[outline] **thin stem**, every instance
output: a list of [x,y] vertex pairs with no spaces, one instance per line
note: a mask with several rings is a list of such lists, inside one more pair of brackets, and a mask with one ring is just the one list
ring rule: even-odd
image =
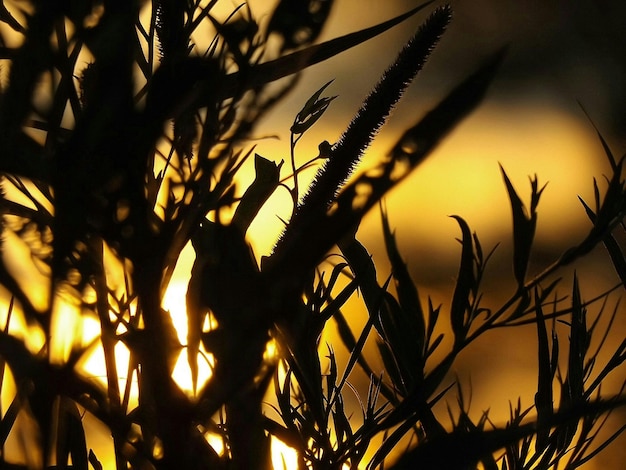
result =
[[291,190],[291,194],[293,202],[292,213],[292,218],[298,206],[299,197],[298,174],[298,169],[296,168],[295,153],[295,147],[300,138],[294,139],[294,134],[292,131],[290,134],[290,159],[294,183],[293,189]]

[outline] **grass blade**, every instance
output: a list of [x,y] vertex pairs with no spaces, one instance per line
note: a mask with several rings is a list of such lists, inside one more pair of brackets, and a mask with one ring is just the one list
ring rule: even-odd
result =
[[395,281],[399,304],[403,315],[403,319],[406,323],[404,333],[409,336],[411,344],[411,349],[414,351],[412,363],[421,362],[425,352],[424,348],[426,332],[426,328],[424,314],[416,285],[411,278],[406,265],[402,259],[398,250],[395,237],[390,228],[387,215],[381,207],[383,231],[387,255],[392,267],[392,271]]
[[74,402],[66,398],[60,398],[61,402],[59,408],[59,418],[57,434],[57,464],[60,468],[64,468],[67,464],[70,456],[72,461],[72,468],[88,469],[88,457],[85,434],[78,408]]
[[501,172],[505,183],[511,206],[513,219],[513,236],[514,246],[513,263],[514,273],[519,289],[523,288],[529,261],[531,249],[535,233],[537,218],[536,208],[538,204],[541,194],[545,188],[545,184],[539,191],[536,177],[531,179],[531,187],[532,189],[530,215],[526,210],[525,206],[519,197],[504,169],[500,166]]
[[537,420],[541,429],[537,434],[536,448],[538,452],[542,452],[548,444],[549,430],[543,427],[543,421],[552,414],[553,410],[552,381],[552,363],[548,343],[548,336],[546,328],[545,320],[537,290],[535,288],[535,306],[538,346],[538,380],[537,391],[535,395],[535,406],[537,410]]
[[473,249],[471,232],[466,222],[460,216],[450,216],[459,222],[462,233],[462,237],[461,242],[462,246],[461,261],[452,300],[450,311],[451,324],[455,339],[455,344],[460,345],[465,338],[467,331],[466,315],[470,305],[470,301],[469,297],[475,282],[473,268]]
[[[626,290],[626,258],[622,252],[618,242],[612,234],[608,233],[604,238],[603,241],[615,270],[623,284]],[[596,223],[596,215],[580,196],[579,200],[583,206],[587,215],[594,224]]]
[[[390,29],[414,15],[433,2],[427,2],[407,12],[392,19],[371,27],[330,40],[321,44],[312,46],[268,62],[254,66],[246,73],[246,89],[252,89],[290,75],[297,73],[306,68],[335,56],[372,38]],[[227,76],[224,82],[226,85],[222,91],[222,98],[231,97],[241,91],[242,79],[240,71]]]

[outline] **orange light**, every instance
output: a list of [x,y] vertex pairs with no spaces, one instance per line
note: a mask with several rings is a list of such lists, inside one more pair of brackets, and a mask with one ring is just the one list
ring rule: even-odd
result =
[[71,353],[74,348],[82,343],[82,322],[80,306],[80,300],[77,295],[69,285],[61,284],[58,288],[54,298],[52,311],[49,346],[50,348],[50,361],[54,364],[64,364],[68,360]]
[[298,458],[296,450],[286,444],[277,438],[273,436],[271,438],[271,459],[274,470],[287,470],[297,468]]

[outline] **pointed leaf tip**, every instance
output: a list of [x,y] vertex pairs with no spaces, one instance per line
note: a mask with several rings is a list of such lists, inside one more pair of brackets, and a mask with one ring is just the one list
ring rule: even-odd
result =
[[466,221],[462,217],[455,215],[449,216],[455,219],[461,228],[462,234],[462,249],[460,265],[450,310],[451,323],[456,343],[460,342],[465,339],[466,327],[466,313],[469,307],[469,298],[472,287],[474,285],[473,262],[473,254],[472,237],[470,229]]

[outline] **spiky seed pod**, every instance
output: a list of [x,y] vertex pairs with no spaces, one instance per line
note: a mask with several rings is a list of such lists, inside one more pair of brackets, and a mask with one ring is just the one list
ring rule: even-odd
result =
[[314,209],[320,207],[327,207],[334,198],[361,159],[364,152],[371,143],[408,86],[423,67],[435,46],[451,20],[451,8],[447,5],[435,10],[403,48],[392,65],[385,71],[377,84],[364,101],[347,128],[331,149],[330,155],[318,172],[312,185],[299,206],[299,211],[304,211],[310,206]]
[[451,20],[451,8],[447,5],[436,10],[422,25],[401,51],[395,61],[384,73],[378,83],[366,98],[340,139],[331,147],[327,158],[315,177],[314,181],[298,206],[288,226],[275,247],[271,262],[275,263],[278,258],[291,259],[292,246],[304,234],[316,233],[320,248],[309,250],[311,259],[305,263],[303,259],[295,260],[300,266],[307,265],[305,269],[312,268],[328,247],[319,231],[320,222],[325,218],[330,205],[360,160],[365,150],[370,144],[409,84],[421,69]]

